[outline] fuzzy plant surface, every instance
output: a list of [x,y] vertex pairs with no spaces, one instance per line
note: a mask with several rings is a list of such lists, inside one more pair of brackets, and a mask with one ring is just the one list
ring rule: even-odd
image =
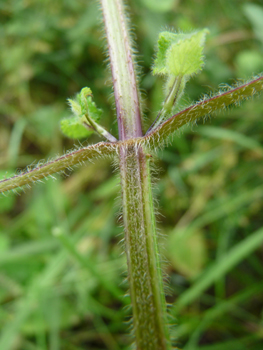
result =
[[[107,41],[118,127],[118,138],[114,136],[99,123],[104,114],[96,105],[90,87],[84,87],[75,98],[68,100],[73,116],[61,121],[61,130],[66,136],[76,139],[88,138],[94,132],[105,140],[85,147],[79,147],[55,159],[28,169],[10,178],[5,178],[0,181],[0,192],[20,192],[45,178],[54,178],[54,174],[63,172],[79,164],[85,166],[99,158],[110,158],[119,168],[122,198],[122,218],[125,235],[125,247],[128,269],[128,279],[132,310],[132,332],[134,339],[134,345],[137,350],[167,350],[176,348],[176,343],[172,338],[170,330],[171,322],[165,297],[159,249],[157,240],[155,212],[152,190],[151,164],[158,151],[168,145],[171,139],[176,136],[176,131],[184,125],[213,116],[220,110],[225,110],[234,105],[238,106],[241,101],[252,98],[263,90],[263,77],[259,75],[248,81],[222,90],[212,96],[207,96],[186,108],[180,109],[180,101],[183,96],[187,82],[202,70],[204,63],[204,51],[205,39],[209,32],[207,29],[187,33],[164,31],[160,33],[152,70],[153,74],[163,77],[165,98],[155,120],[147,131],[143,131],[143,110],[133,46],[129,30],[129,24],[122,0],[100,0]],[[251,250],[263,240],[262,229],[250,241]],[[179,308],[185,305],[192,294],[185,294],[183,300],[179,299]],[[231,256],[232,260],[228,261],[229,267],[238,257],[239,251]],[[206,281],[199,288],[206,289]],[[176,303],[172,310],[172,314],[176,308]],[[65,240],[65,245],[72,249]]]

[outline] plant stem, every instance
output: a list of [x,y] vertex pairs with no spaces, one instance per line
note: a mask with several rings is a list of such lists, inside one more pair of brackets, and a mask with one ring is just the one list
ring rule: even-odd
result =
[[124,14],[122,0],[101,0],[101,2],[107,38],[114,92],[118,124],[119,134],[120,141],[134,137],[141,137],[142,134],[139,97],[137,85],[137,81],[132,56],[132,49],[128,32],[126,26],[127,21]]
[[153,129],[159,126],[165,118],[167,118],[171,112],[173,107],[178,99],[178,94],[180,95],[179,93],[182,81],[182,76],[174,77],[174,81],[168,94],[165,100],[162,108],[155,120],[148,130],[146,134],[147,134]]
[[160,268],[158,251],[156,237],[156,227],[153,207],[152,192],[150,178],[149,161],[147,156],[141,146],[132,145],[121,148],[120,167],[122,191],[123,203],[123,219],[125,230],[125,238],[128,267],[130,291],[133,313],[133,322],[137,348],[141,350],[163,350],[170,349],[166,318],[166,308],[163,289],[162,275]]
[[21,173],[10,178],[4,179],[0,181],[0,193],[7,191],[14,190],[14,192],[16,188],[21,188],[26,185],[29,189],[31,183],[39,182],[43,179],[47,177],[53,177],[52,174],[57,173],[63,171],[68,168],[69,169],[74,166],[82,162],[89,160],[93,160],[97,158],[116,155],[118,152],[118,148],[119,148],[117,143],[112,143],[100,142],[100,143],[79,149],[68,153],[43,165],[39,164],[31,169],[28,167],[27,171]]
[[111,142],[115,142],[118,140],[105,129],[100,125],[97,123],[91,118],[90,118],[87,113],[85,116],[89,123],[88,125],[86,122],[83,122],[84,127],[88,128],[86,129],[92,128],[98,135],[107,139],[107,140]]
[[211,116],[216,112],[227,109],[232,105],[239,105],[243,101],[252,98],[263,91],[263,76],[258,77],[253,79],[244,84],[232,88],[224,92],[220,92],[214,96],[200,101],[175,114],[161,124],[153,129],[149,130],[144,138],[145,143],[151,148],[155,148],[163,146],[171,134],[187,123],[193,123],[200,118],[206,118],[207,116]]
[[[166,318],[166,307],[156,239],[156,229],[153,205],[149,164],[145,150],[134,139],[131,144],[127,143],[120,145],[119,156],[123,209],[123,220],[125,232],[125,240],[128,268],[128,276],[132,306],[134,331],[137,350],[165,350],[170,349],[170,344]],[[139,99],[136,75],[132,58],[132,52],[122,4],[122,0],[101,0],[108,44],[117,114],[120,140],[127,140],[142,137],[142,132]]]

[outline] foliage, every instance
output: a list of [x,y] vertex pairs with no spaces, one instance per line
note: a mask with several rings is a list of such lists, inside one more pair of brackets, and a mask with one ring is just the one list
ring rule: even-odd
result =
[[153,67],[153,75],[163,75],[166,77],[165,88],[165,95],[166,97],[158,117],[153,127],[160,124],[162,120],[173,114],[183,93],[186,83],[191,76],[201,71],[204,63],[204,59],[203,52],[205,36],[208,32],[205,28],[204,30],[188,34],[174,33],[168,31],[162,32],[159,34],[157,55],[156,56]]
[[[262,225],[262,132],[262,104],[259,99],[245,104],[242,108],[221,115],[210,125],[196,127],[193,132],[188,126],[179,137],[174,137],[169,147],[161,152],[158,166],[164,169],[156,186],[161,213],[159,226],[168,236],[164,243],[169,247],[167,272],[171,277],[171,303],[180,293],[182,301],[187,294],[187,306],[182,302],[177,333],[182,347],[192,349],[262,349],[262,318],[260,314],[262,287],[262,260],[256,245],[245,245],[258,237],[257,231]],[[17,338],[16,348],[21,349],[111,349],[126,348],[129,341],[123,335],[126,331],[123,321],[126,317],[122,307],[129,302],[122,298],[126,285],[120,285],[125,263],[115,239],[121,230],[117,223],[114,199],[119,190],[117,178],[110,175],[110,164],[101,161],[79,170],[68,178],[36,186],[24,195],[1,204],[0,238],[1,260],[1,296],[2,310],[0,321],[3,332],[0,341],[2,348],[7,349],[12,339]],[[62,140],[58,120],[66,116],[65,99],[88,84],[104,112],[103,124],[116,135],[116,129],[109,114],[108,87],[102,84],[105,80],[97,21],[96,5],[83,2],[32,2],[28,5],[21,2],[6,3],[1,5],[3,24],[1,59],[3,82],[1,89],[1,127],[0,131],[1,167],[7,175],[37,159],[52,157],[73,145],[69,139]],[[162,83],[150,76],[152,48],[157,37],[156,31],[166,24],[185,30],[200,27],[209,27],[212,35],[208,42],[206,67],[200,76],[188,85],[187,92],[193,101],[210,86],[214,88],[223,81],[259,72],[262,68],[259,60],[249,59],[250,71],[244,61],[245,57],[262,57],[262,43],[256,39],[258,25],[249,14],[247,2],[243,10],[240,1],[213,3],[206,1],[202,5],[189,1],[180,4],[166,1],[167,9],[160,13],[156,2],[138,1],[131,4],[141,53],[146,63],[142,85],[147,95],[147,110],[158,111],[162,97]],[[190,237],[182,241],[195,247],[193,265],[200,267],[195,277],[173,259],[173,245],[178,234]],[[234,264],[228,263],[235,249],[240,249]],[[206,279],[205,289],[197,286]],[[189,295],[189,285],[195,292]],[[98,140],[93,135],[90,142]],[[194,244],[197,236],[202,237]]]
[[88,87],[83,88],[79,94],[77,94],[76,99],[68,99],[69,104],[74,117],[69,118],[61,120],[61,129],[64,134],[69,137],[80,139],[84,138],[88,136],[94,132],[93,123],[99,120],[102,113],[102,111],[98,109],[95,104],[92,100],[92,92]]

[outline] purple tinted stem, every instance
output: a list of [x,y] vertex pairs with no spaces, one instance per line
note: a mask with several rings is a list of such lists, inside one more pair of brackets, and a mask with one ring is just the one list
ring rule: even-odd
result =
[[133,60],[132,49],[126,23],[126,19],[124,14],[123,5],[121,0],[101,0],[104,21],[108,46],[112,76],[115,100],[119,131],[119,136],[120,140],[125,140],[131,138],[142,136],[141,117],[139,96],[137,84],[137,80]]

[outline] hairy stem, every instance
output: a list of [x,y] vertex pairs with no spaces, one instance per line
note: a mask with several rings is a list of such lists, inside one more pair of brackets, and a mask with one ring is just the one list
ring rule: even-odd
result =
[[137,82],[132,56],[132,52],[123,7],[122,0],[101,0],[108,44],[117,113],[120,140],[128,140],[120,146],[119,155],[123,208],[123,219],[125,231],[125,240],[128,268],[128,277],[132,304],[134,332],[137,350],[165,350],[170,349],[170,344],[166,319],[166,310],[163,288],[163,284],[159,264],[159,259],[156,238],[156,233],[149,166],[144,149],[133,139],[142,137],[141,118]]
[[123,217],[125,232],[126,251],[127,255],[130,291],[133,313],[133,323],[137,349],[140,350],[166,350],[171,348],[170,344],[166,318],[166,308],[163,290],[162,274],[160,268],[157,244],[156,239],[156,228],[153,207],[152,195],[148,157],[141,146],[131,145],[120,147],[120,167],[123,203]]
[[110,142],[115,142],[118,140],[105,129],[100,125],[97,123],[91,118],[90,118],[88,114],[85,115],[85,116],[89,123],[88,125],[86,122],[83,122],[84,128],[85,126],[88,130],[90,128],[94,130],[99,136],[103,137]]
[[118,151],[118,147],[117,144],[101,142],[66,154],[56,159],[45,164],[36,166],[35,168],[31,169],[30,168],[26,171],[7,179],[0,180],[0,193],[22,187],[22,186],[27,185],[29,188],[31,183],[37,182],[44,178],[48,177],[52,177],[52,174],[62,171],[75,165],[90,159],[115,155]]
[[134,67],[132,49],[126,23],[122,0],[101,0],[109,53],[112,76],[115,100],[118,121],[119,135],[120,141],[134,137],[141,137],[142,133],[139,98],[136,75]]
[[182,76],[174,77],[174,81],[168,94],[163,104],[163,106],[161,110],[153,123],[150,127],[147,132],[148,133],[153,129],[159,126],[165,118],[169,115],[172,110],[173,106],[174,106],[178,99],[179,92],[181,87],[182,80]]
[[203,100],[177,113],[165,121],[160,125],[153,129],[149,129],[144,138],[145,143],[151,148],[157,148],[163,145],[166,139],[177,130],[184,125],[188,123],[193,123],[200,118],[204,118],[208,116],[211,116],[216,112],[227,109],[230,105],[238,105],[243,101],[251,98],[262,92],[263,88],[263,76],[259,77],[239,86],[231,88],[229,91],[221,92],[214,96]]

